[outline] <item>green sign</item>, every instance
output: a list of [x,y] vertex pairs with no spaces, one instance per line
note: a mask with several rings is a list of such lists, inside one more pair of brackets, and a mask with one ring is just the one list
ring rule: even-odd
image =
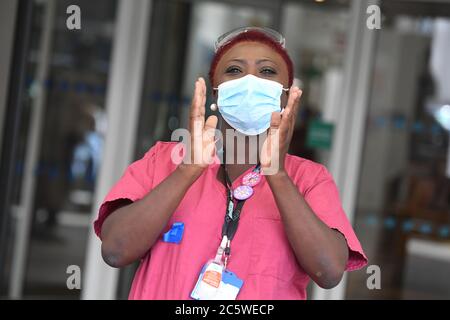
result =
[[334,125],[332,123],[324,122],[320,120],[314,120],[309,123],[306,140],[306,145],[311,148],[328,150],[331,148]]

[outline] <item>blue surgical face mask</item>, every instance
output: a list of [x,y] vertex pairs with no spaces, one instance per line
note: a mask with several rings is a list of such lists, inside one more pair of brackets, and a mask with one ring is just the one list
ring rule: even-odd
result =
[[284,89],[282,85],[278,82],[257,77],[249,74],[241,78],[224,82],[218,86],[218,99],[217,103],[219,111],[224,119],[231,127],[245,135],[258,135],[270,128],[271,113],[281,110],[281,104],[280,97]]

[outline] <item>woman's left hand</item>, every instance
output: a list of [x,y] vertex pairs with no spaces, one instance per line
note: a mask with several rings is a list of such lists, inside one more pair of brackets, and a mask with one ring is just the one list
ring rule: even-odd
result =
[[261,150],[260,158],[262,173],[267,176],[285,173],[284,163],[286,154],[288,150],[295,126],[296,118],[298,111],[300,98],[303,92],[297,87],[290,87],[287,105],[282,112],[272,112],[270,128]]

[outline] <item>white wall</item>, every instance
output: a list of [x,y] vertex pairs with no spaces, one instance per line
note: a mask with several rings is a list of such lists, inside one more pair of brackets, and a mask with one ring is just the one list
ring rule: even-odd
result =
[[315,52],[322,52],[328,56],[332,56],[331,60],[342,60],[347,45],[348,27],[350,17],[349,10],[345,8],[337,10],[325,10],[322,8],[313,8],[309,6],[305,6],[295,3],[287,3],[283,12],[283,18],[281,30],[286,39],[286,46],[295,65],[299,65],[302,58],[302,50],[312,50]]
[[450,19],[441,18],[436,21],[433,32],[433,47],[431,59],[431,70],[436,81],[437,91],[437,95],[435,99],[441,102],[450,103],[450,64],[448,60],[450,53]]
[[[417,97],[418,76],[423,66],[424,60],[425,48],[429,41],[429,37],[410,33],[403,33],[393,30],[386,29],[380,33],[374,71],[369,114],[370,125],[368,125],[363,155],[358,207],[362,210],[376,212],[381,209],[384,203],[384,196],[388,181],[395,176],[402,173],[408,164],[409,140],[410,135],[406,129],[396,129],[389,121],[394,114],[405,116],[407,122],[411,122]],[[373,121],[378,117],[385,119],[386,123],[382,126],[376,126]]]

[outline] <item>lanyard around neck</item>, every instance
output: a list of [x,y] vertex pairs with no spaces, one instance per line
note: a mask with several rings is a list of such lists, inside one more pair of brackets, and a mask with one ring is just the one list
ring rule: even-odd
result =
[[[246,200],[236,200],[236,203],[233,195],[232,184],[231,180],[227,172],[226,167],[223,163],[222,165],[224,176],[224,182],[226,190],[227,196],[226,209],[223,227],[222,228],[222,237],[227,236],[228,240],[231,241],[236,233],[239,222],[241,212]],[[259,162],[253,170],[253,172],[260,172],[260,165]]]

